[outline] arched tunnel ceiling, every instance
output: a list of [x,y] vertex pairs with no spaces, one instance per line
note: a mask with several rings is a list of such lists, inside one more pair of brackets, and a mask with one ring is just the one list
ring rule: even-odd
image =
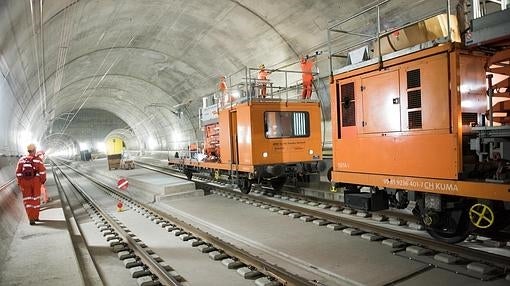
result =
[[[254,67],[261,63],[273,67],[298,60],[299,56],[320,49],[325,49],[328,22],[346,17],[374,2],[370,0],[343,1],[331,0],[312,1],[308,0],[279,1],[267,0],[252,1],[220,0],[134,0],[126,1],[104,0],[99,1],[55,0],[38,1],[0,0],[0,67],[3,77],[0,81],[1,111],[9,120],[0,124],[0,132],[4,138],[0,142],[0,150],[15,151],[23,143],[18,130],[30,130],[31,137],[40,139],[51,122],[62,113],[75,112],[82,108],[101,109],[114,114],[125,122],[140,136],[150,135],[167,142],[190,139],[197,131],[191,127],[196,106],[200,105],[200,97],[215,90],[219,75],[229,74],[247,66]],[[388,7],[388,15],[398,18],[413,12],[409,8],[421,4],[431,9],[444,5],[444,1],[418,1],[394,0]],[[183,119],[171,115],[173,106],[194,101]],[[175,128],[185,138],[177,138],[172,135]]]

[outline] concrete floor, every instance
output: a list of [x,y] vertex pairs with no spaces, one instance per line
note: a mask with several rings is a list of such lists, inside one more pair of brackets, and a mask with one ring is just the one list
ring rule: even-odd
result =
[[[326,285],[382,285],[401,280],[398,285],[486,285],[491,286],[508,285],[509,281],[502,279],[485,282],[454,272],[465,266],[460,265],[456,268],[436,262],[436,268],[430,266],[430,257],[414,257],[405,251],[397,252],[379,242],[371,242],[356,236],[350,236],[340,231],[335,231],[296,219],[213,194],[213,195],[171,199],[155,203],[155,206],[245,249],[295,273]],[[0,267],[0,284],[24,285],[30,283],[36,283],[40,285],[80,285],[78,267],[58,202],[54,200],[40,215],[44,222],[32,228],[26,222],[20,224],[6,258]],[[170,265],[179,265],[181,275],[195,278],[197,285],[210,285],[208,281],[214,274],[204,275],[204,270],[196,267],[200,254],[197,250],[170,246],[163,234],[158,234],[161,228],[144,220],[129,210],[116,215],[132,222],[129,227],[142,236],[144,241],[157,252],[165,255]],[[107,171],[105,162],[97,161],[84,164],[113,186],[119,176],[126,176],[130,173],[140,175],[148,170]],[[145,190],[131,186],[128,193],[144,197]],[[114,203],[111,198],[103,198],[105,204],[113,210]],[[30,271],[36,275],[28,275],[25,265],[30,257]],[[49,242],[60,242],[48,251]],[[215,272],[214,267],[225,267],[218,263],[207,271]],[[48,183],[50,192],[55,195],[52,185]],[[239,279],[238,275],[234,273],[232,279]],[[232,285],[242,285],[232,281]]]
[[[13,240],[0,266],[0,285],[84,285],[72,243],[53,178],[50,171],[46,186],[52,201],[41,206],[40,219],[36,226],[29,225],[26,215],[21,218],[14,235]],[[21,196],[17,196],[16,204],[22,206]],[[10,219],[4,214],[0,219],[5,220]],[[17,186],[11,191],[18,192]]]

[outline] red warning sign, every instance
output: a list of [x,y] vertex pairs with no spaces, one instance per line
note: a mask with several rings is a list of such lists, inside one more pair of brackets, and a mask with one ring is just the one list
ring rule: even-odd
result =
[[126,178],[122,178],[120,179],[119,179],[117,183],[117,187],[122,190],[126,190],[128,187],[128,182]]

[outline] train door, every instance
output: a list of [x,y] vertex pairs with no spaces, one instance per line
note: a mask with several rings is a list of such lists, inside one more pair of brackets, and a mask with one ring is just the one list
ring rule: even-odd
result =
[[361,129],[362,133],[379,133],[401,131],[400,95],[399,86],[399,74],[398,70],[394,70],[363,78],[361,79],[362,102],[362,124]]
[[232,151],[231,160],[233,164],[238,164],[239,160],[238,142],[237,129],[237,111],[234,111],[230,112],[230,122],[229,122],[231,134],[230,143],[232,147],[231,148]]

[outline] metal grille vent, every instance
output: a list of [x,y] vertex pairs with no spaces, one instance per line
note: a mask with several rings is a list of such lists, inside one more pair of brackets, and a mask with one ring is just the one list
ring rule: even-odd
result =
[[414,70],[411,70],[407,72],[407,88],[409,89],[419,87],[421,86],[421,83],[420,70],[418,69]]
[[418,129],[422,128],[422,116],[421,111],[411,111],[407,113],[409,114],[408,115],[409,129]]
[[415,90],[413,91],[408,91],[408,109],[421,108],[421,90]]
[[470,125],[473,123],[478,123],[478,118],[477,113],[469,113],[465,112],[467,113],[462,113],[462,125]]
[[354,88],[354,83],[350,83],[341,85],[341,92],[340,97],[341,95],[342,115],[342,127],[354,126],[356,125],[355,118],[355,111]]

